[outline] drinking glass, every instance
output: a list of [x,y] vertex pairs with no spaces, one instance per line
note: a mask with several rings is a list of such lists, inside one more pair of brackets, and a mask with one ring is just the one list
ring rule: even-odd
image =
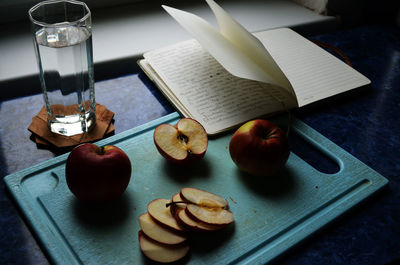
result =
[[39,70],[39,76],[47,114],[48,127],[52,132],[66,136],[70,136],[87,132],[94,126],[96,121],[92,45],[91,14],[89,9],[85,3],[71,0],[52,0],[40,2],[29,10],[29,17],[31,21],[34,46]]

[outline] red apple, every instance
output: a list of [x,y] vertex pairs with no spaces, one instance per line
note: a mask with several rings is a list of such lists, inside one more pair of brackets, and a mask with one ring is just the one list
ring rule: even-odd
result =
[[230,141],[229,148],[231,157],[234,162],[242,171],[258,176],[271,176],[284,166],[289,156],[289,146],[287,137],[284,131],[280,129],[277,125],[267,120],[257,119],[248,122],[242,125],[233,135]]
[[130,180],[131,174],[131,165],[130,160],[126,153],[116,146],[109,145],[101,147],[91,143],[85,143],[74,148],[69,155],[66,162],[66,178],[67,184],[71,192],[80,200],[91,203],[96,203],[110,201],[120,196],[126,189]]
[[200,159],[205,155],[208,145],[208,139],[206,131],[200,123],[193,119],[189,118],[183,118],[178,121],[176,125],[162,124],[157,127],[154,132],[154,142],[161,155],[171,162],[178,164],[187,164]]

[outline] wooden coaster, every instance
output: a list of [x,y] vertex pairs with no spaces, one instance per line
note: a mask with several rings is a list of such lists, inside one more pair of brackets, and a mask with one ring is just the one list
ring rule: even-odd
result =
[[69,149],[79,144],[87,142],[93,142],[101,139],[113,134],[115,129],[113,125],[113,119],[114,113],[106,108],[105,106],[100,104],[96,104],[96,123],[94,128],[92,128],[89,132],[81,134],[68,137],[54,133],[49,130],[47,126],[47,112],[44,106],[37,115],[32,118],[32,122],[28,128],[29,131],[33,134],[32,138],[39,146],[52,148],[50,147],[65,149]]

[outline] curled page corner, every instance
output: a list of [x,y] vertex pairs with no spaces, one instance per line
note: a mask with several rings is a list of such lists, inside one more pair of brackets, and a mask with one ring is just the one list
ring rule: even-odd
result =
[[[238,23],[231,18],[221,7],[217,6],[215,2],[208,0],[209,4],[217,18],[218,22],[226,30],[223,30],[224,34],[214,28],[207,22],[203,19],[191,13],[167,6],[161,5],[174,19],[198,41],[202,47],[210,53],[227,71],[236,76],[243,78],[271,84],[284,88],[293,93],[291,86],[284,74],[274,62],[275,67],[270,67],[271,63],[266,61],[262,63],[256,61],[252,58],[260,57],[260,58],[269,58],[273,60],[265,48],[262,49],[263,45]],[[250,56],[246,50],[253,50],[257,47],[258,52]],[[236,36],[232,38],[228,38],[224,35],[232,32]],[[225,26],[233,21],[234,27]],[[247,41],[240,41],[242,39],[247,39]],[[259,56],[264,53],[263,57]],[[251,35],[250,39],[247,35]]]
[[205,0],[210,7],[216,17],[221,34],[250,58],[283,87],[291,91],[291,85],[285,74],[277,64],[266,47],[262,44],[260,40],[248,31],[230,15],[220,6],[213,0]]

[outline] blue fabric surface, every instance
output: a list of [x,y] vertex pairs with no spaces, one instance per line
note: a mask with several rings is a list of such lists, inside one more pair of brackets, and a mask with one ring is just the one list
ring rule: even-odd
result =
[[354,68],[366,76],[371,80],[371,85],[319,103],[314,106],[296,111],[296,116],[353,155],[389,179],[390,183],[388,188],[336,222],[294,252],[286,256],[280,262],[287,264],[386,264],[400,258],[400,137],[400,123],[399,119],[400,103],[400,28],[383,25],[376,25],[367,27],[356,28],[318,36],[312,38],[335,46],[347,55],[352,63]]

